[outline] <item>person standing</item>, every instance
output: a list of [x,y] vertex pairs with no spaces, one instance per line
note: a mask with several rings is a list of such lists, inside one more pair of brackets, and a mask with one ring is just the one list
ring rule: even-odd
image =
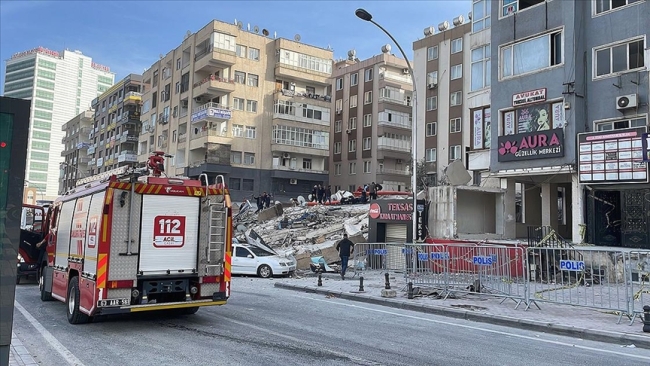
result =
[[341,277],[343,281],[345,277],[346,270],[348,266],[349,257],[354,253],[354,244],[348,238],[347,232],[345,233],[342,240],[337,243],[336,248],[339,254],[341,261]]
[[332,194],[331,189],[331,185],[328,185],[325,191],[325,196],[324,201],[327,201],[330,205],[331,203],[331,198]]

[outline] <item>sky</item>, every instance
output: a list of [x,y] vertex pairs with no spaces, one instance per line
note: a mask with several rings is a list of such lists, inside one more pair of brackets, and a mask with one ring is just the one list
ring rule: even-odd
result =
[[0,85],[4,85],[5,61],[15,53],[41,46],[57,51],[78,49],[96,62],[110,67],[118,81],[130,73],[141,73],[155,62],[160,54],[165,54],[179,45],[188,30],[196,32],[214,19],[232,23],[238,21],[270,31],[271,36],[276,31],[278,37],[293,39],[296,34],[300,34],[301,42],[324,48],[331,47],[334,51],[334,58],[345,58],[349,49],[356,49],[359,60],[381,53],[381,46],[388,43],[392,45],[394,55],[400,52],[386,35],[371,23],[360,20],[354,14],[355,9],[364,8],[373,15],[373,19],[393,35],[412,59],[412,42],[424,37],[424,27],[434,26],[446,20],[450,22],[459,15],[467,16],[471,9],[471,0],[387,1],[320,1],[316,0],[286,1],[259,0],[255,1],[181,1],[128,0],[116,1],[92,0],[60,1],[0,0],[0,57],[3,61]]

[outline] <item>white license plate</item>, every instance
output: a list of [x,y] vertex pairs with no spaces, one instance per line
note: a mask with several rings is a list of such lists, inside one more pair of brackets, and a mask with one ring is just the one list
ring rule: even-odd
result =
[[130,299],[126,298],[122,298],[124,299],[113,299],[99,300],[98,303],[98,307],[122,306],[126,306],[130,305]]

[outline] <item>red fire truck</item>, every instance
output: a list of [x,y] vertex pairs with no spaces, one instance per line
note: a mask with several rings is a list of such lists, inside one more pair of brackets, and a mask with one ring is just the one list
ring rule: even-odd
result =
[[222,176],[217,176],[217,185],[207,186],[208,175],[202,175],[199,180],[162,177],[161,154],[157,152],[149,159],[149,167],[142,170],[124,167],[78,181],[77,187],[56,200],[48,212],[48,230],[47,265],[38,278],[42,301],[55,299],[66,303],[68,321],[73,324],[83,323],[97,315],[170,309],[180,309],[183,313],[194,314],[201,306],[224,305],[230,296],[232,237],[231,200]]

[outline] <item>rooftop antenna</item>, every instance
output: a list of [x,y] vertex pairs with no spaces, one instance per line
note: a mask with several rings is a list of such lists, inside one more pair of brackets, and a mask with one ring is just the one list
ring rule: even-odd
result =
[[296,34],[294,37],[294,41],[299,42],[300,42],[301,38],[300,34]]
[[254,33],[257,33],[255,34],[259,33],[260,30],[258,26],[256,24],[253,29]]

